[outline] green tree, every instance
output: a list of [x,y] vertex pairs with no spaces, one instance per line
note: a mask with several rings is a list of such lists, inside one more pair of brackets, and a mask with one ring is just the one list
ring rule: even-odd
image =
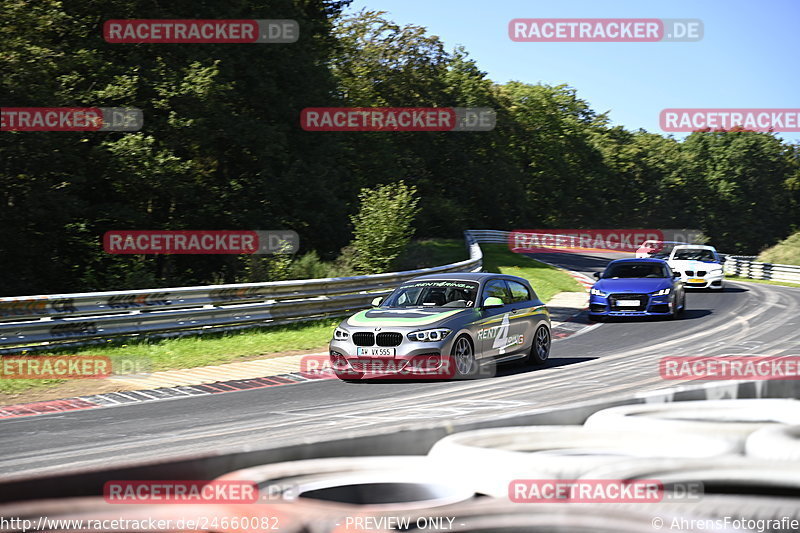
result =
[[[293,229],[301,233],[306,247],[336,251],[347,242],[348,203],[356,196],[341,186],[347,174],[328,164],[340,156],[341,147],[335,138],[310,134],[298,126],[300,111],[310,105],[334,105],[338,101],[328,61],[336,43],[332,35],[333,20],[350,0],[233,0],[223,3],[178,0],[159,4],[148,0],[44,0],[32,4],[21,0],[0,1],[0,104],[21,107],[98,106],[142,108],[145,126],[137,134],[0,132],[0,273],[15,273],[4,280],[3,295],[127,288],[146,278],[159,286],[235,280],[243,264],[234,256],[159,256],[147,258],[105,255],[99,242],[104,232],[113,229]],[[225,45],[108,44],[102,38],[102,23],[109,19],[192,19],[296,19],[302,36],[296,43],[276,45]]]
[[694,176],[693,201],[698,207],[702,230],[711,238],[711,243],[721,250],[753,254],[785,237],[791,232],[793,215],[792,176],[796,171],[796,160],[791,147],[784,144],[772,134],[743,131],[728,132],[697,132],[690,135],[683,144],[683,149],[689,157],[689,175]]
[[416,196],[416,188],[401,181],[372,189],[364,188],[359,195],[360,205],[359,212],[350,218],[354,227],[354,238],[352,244],[355,253],[354,264],[357,271],[366,274],[372,274],[386,272],[389,266],[404,250],[414,233],[413,222],[418,212],[417,204],[419,200]]

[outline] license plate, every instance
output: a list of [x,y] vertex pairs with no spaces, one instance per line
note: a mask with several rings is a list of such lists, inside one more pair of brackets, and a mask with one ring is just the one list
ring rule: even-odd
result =
[[702,278],[689,278],[688,281],[690,283],[703,283],[706,281]]
[[615,303],[619,306],[639,306],[640,304],[639,300],[619,300]]
[[357,347],[357,356],[376,357],[394,357],[396,353],[396,348],[371,347]]

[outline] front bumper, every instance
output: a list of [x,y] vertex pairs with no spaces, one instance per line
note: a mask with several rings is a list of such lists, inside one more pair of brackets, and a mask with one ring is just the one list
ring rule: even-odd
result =
[[[589,315],[594,316],[622,317],[631,316],[667,316],[673,313],[671,295],[654,296],[650,294],[633,294],[613,293],[602,296],[591,294],[589,301]],[[621,305],[619,301],[632,301],[639,300],[638,306]]]
[[[451,355],[454,342],[457,336],[453,331],[444,340],[431,342],[412,341],[406,336],[409,331],[399,331],[402,335],[402,342],[394,346],[383,347],[394,350],[394,355],[375,356],[359,353],[359,349],[382,348],[376,344],[366,346],[353,343],[353,334],[360,330],[351,330],[349,340],[332,340],[329,345],[329,352],[332,366],[337,375],[353,378],[407,375],[411,376],[452,377],[454,367]],[[372,332],[369,328],[364,332]]]
[[724,277],[724,273],[719,273],[700,275],[696,273],[692,276],[682,271],[681,276],[681,280],[685,288],[696,288],[698,289],[709,288],[718,290],[723,288]]

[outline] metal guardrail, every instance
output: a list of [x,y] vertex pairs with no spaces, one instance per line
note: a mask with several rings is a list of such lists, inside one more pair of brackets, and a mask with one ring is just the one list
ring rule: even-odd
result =
[[498,244],[507,244],[509,236],[511,232],[498,230],[468,230],[466,233],[476,242],[489,244],[493,243]]
[[797,283],[800,284],[800,266],[767,263],[752,261],[756,256],[729,256],[725,258],[724,269],[726,274],[755,279]]
[[54,345],[86,340],[131,335],[183,331],[224,330],[229,327],[246,325],[261,326],[284,323],[288,320],[304,320],[344,315],[369,307],[372,299],[389,293],[399,284],[421,275],[452,272],[479,271],[482,267],[482,254],[477,240],[465,231],[465,237],[470,259],[438,267],[363,276],[271,282],[104,292],[47,295],[0,298],[0,347],[13,349],[38,345]]

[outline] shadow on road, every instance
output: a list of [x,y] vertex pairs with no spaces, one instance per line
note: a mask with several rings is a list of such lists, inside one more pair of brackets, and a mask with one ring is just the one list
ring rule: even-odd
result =
[[[610,324],[619,323],[652,322],[661,322],[666,321],[673,322],[670,318],[666,317],[656,316],[630,317],[621,317],[613,316],[611,317],[607,317],[600,323],[606,323]],[[697,319],[711,315],[713,312],[707,309],[686,309],[679,317],[677,321]]]
[[510,364],[500,366],[497,372],[498,377],[514,375],[552,368],[568,366],[573,364],[591,361],[597,359],[596,357],[565,357],[559,358],[548,359],[542,366],[534,366],[510,363]]
[[480,377],[469,380],[462,379],[418,378],[399,378],[391,376],[353,381],[347,383],[362,384],[368,383],[377,384],[400,384],[441,383],[473,381],[495,377],[499,377],[510,376],[552,368],[562,367],[578,363],[590,361],[596,359],[596,357],[566,357],[549,359],[542,366],[525,365],[518,361],[508,363],[499,365],[496,369],[491,367],[484,368]]

